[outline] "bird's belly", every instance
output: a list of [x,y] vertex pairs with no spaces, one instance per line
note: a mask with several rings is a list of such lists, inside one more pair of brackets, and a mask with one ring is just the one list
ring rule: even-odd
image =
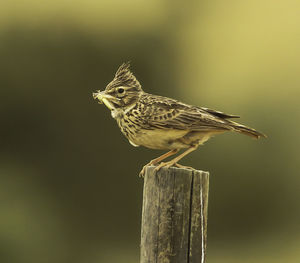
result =
[[169,129],[171,130],[140,130],[138,134],[136,134],[135,138],[131,139],[131,140],[134,144],[146,147],[152,149],[170,149],[168,150],[186,148],[189,146],[186,144],[181,142],[177,139],[183,138],[182,137],[189,132],[182,130],[175,130]]

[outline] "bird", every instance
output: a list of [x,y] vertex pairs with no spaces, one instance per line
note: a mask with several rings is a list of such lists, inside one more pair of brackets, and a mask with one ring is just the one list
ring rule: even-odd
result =
[[[163,167],[169,167],[173,166],[181,168],[192,168],[178,163],[181,159],[198,148],[198,147],[215,135],[230,131],[237,132],[257,139],[261,137],[267,137],[262,133],[232,120],[240,117],[204,107],[200,107],[187,104],[174,99],[144,92],[140,83],[130,69],[130,62],[126,62],[121,65],[116,72],[114,78],[106,87],[103,91],[98,90],[93,94],[93,98],[97,100],[99,104],[104,104],[111,112],[111,116],[115,119],[121,131],[128,140],[130,144],[136,147],[143,146],[151,149],[162,150],[167,150],[168,152],[152,160],[144,166],[139,175],[140,177],[144,177],[147,166],[152,165],[156,166],[154,171],[158,171]],[[169,161],[163,162],[165,159],[178,153],[181,150],[186,150]]]

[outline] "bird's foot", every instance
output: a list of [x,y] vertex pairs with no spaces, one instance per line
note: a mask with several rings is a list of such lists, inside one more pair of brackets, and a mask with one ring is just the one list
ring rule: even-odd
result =
[[173,166],[184,169],[191,169],[191,170],[195,168],[188,166],[186,166],[182,165],[175,162],[171,160],[172,161],[166,162],[161,162],[154,170],[155,172],[159,171],[162,167],[164,167],[168,168]]
[[139,175],[139,177],[144,178],[146,170],[146,166],[147,167],[151,165],[155,165],[154,166],[161,162],[163,160],[170,156],[174,155],[175,154],[180,150],[178,149],[174,149],[170,151],[152,160],[147,164],[144,166]]
[[155,160],[153,160],[151,161],[145,165],[143,167],[139,174],[140,179],[141,178],[144,178],[146,170],[147,167],[153,165],[157,164],[156,163]]
[[176,165],[176,164],[177,163],[172,160],[168,162],[162,162],[158,165],[157,165],[154,170],[155,172],[159,171],[162,167],[170,168],[169,167]]
[[195,168],[188,166],[186,166],[176,163],[173,165],[179,168],[185,169],[189,169],[193,170]]
[[[184,169],[189,169],[193,170],[194,168],[189,166],[185,166],[177,163],[172,160],[168,162],[162,162],[157,165],[154,170],[154,172],[160,171],[159,170],[163,167],[164,167],[168,168],[173,166]],[[140,179],[141,178],[144,178],[146,170],[147,167],[152,165],[156,165],[156,163],[152,161],[145,165],[144,166],[139,174]]]
[[149,164],[146,164],[146,166],[145,164],[139,174],[140,179],[141,178],[144,178],[145,174],[146,168]]

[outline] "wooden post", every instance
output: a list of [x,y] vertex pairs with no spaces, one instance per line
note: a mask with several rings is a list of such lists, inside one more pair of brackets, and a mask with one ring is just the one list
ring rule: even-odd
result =
[[142,216],[141,243],[140,263],[206,263],[207,227],[207,213],[208,203],[209,173],[196,170],[174,168],[163,168],[155,174],[154,170],[155,166],[149,166],[146,171],[144,181],[143,205]]

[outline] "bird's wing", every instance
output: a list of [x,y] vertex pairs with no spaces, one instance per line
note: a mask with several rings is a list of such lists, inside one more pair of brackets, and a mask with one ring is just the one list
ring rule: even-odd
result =
[[188,105],[172,99],[157,96],[153,99],[147,103],[149,112],[147,112],[148,119],[147,121],[150,129],[160,128],[161,129],[172,129],[185,130],[185,129],[197,131],[206,131],[227,130],[231,130],[230,121],[225,119],[231,117],[231,115],[224,114],[216,111],[214,111],[215,114],[210,110]]
[[240,116],[235,115],[227,114],[223,112],[214,110],[212,109],[201,107],[200,109],[205,111],[213,115],[223,119],[238,118],[240,118]]

